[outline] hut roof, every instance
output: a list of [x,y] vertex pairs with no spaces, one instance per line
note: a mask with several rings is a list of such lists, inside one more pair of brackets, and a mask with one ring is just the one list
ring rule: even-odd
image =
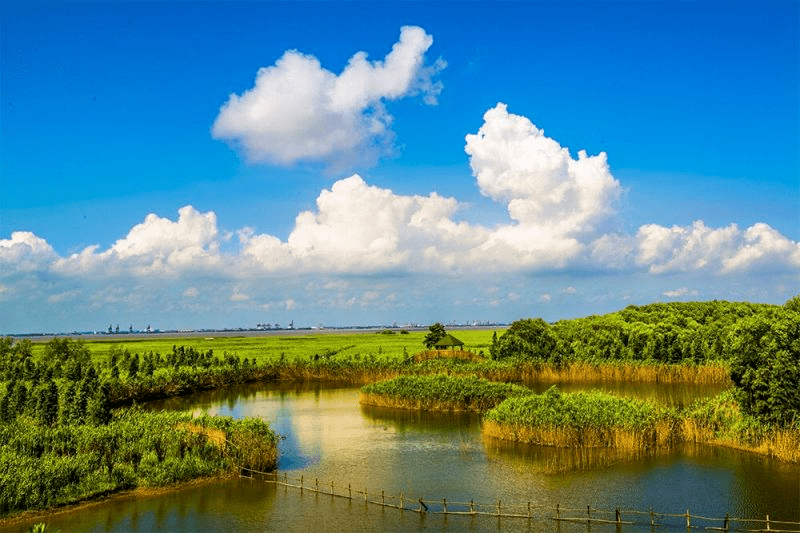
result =
[[442,347],[463,346],[464,344],[463,342],[449,334],[447,334],[437,342],[435,346],[437,348]]

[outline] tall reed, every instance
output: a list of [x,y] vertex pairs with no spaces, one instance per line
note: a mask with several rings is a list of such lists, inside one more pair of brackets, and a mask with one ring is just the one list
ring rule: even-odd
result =
[[497,405],[510,396],[528,394],[529,389],[516,385],[505,383],[496,383],[472,376],[449,376],[440,374],[429,376],[399,376],[393,379],[364,386],[361,391],[360,404],[411,409],[442,410],[484,411]]
[[611,447],[631,451],[671,446],[678,438],[676,429],[678,420],[676,411],[647,402],[628,398],[621,398],[601,392],[584,392],[563,394],[554,386],[544,393],[509,398],[486,414],[483,426],[484,433],[489,436],[534,444],[567,447]]

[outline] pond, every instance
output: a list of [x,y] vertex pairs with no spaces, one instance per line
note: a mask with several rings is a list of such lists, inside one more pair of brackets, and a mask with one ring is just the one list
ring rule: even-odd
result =
[[[84,532],[112,532],[327,531],[587,531],[586,523],[555,523],[549,518],[555,508],[584,510],[564,513],[586,517],[586,507],[609,510],[616,508],[679,514],[687,511],[705,517],[748,517],[800,521],[800,467],[733,450],[707,446],[685,446],[669,453],[632,459],[620,459],[598,451],[584,452],[511,444],[482,437],[478,415],[425,413],[359,406],[357,387],[331,388],[317,384],[279,385],[259,384],[153,403],[148,408],[182,409],[239,417],[265,418],[285,439],[281,442],[279,472],[290,479],[304,478],[304,487],[311,487],[317,478],[322,489],[334,481],[337,493],[349,484],[353,493],[367,491],[371,500],[380,498],[380,492],[428,502],[433,510],[440,510],[443,497],[450,502],[477,502],[494,508],[499,499],[506,508],[530,504],[539,511],[535,519],[455,516],[420,514],[365,504],[361,493],[348,500],[244,478],[217,480],[156,495],[123,495],[93,506],[52,516],[46,521],[53,530]],[[679,404],[690,401],[680,387],[662,385],[658,394]],[[624,531],[650,531],[650,525],[622,526]],[[679,518],[663,518],[664,524],[685,525]],[[611,531],[616,527],[593,524],[591,528]],[[24,531],[29,525],[19,524],[8,531]],[[722,526],[705,522],[699,526]]]

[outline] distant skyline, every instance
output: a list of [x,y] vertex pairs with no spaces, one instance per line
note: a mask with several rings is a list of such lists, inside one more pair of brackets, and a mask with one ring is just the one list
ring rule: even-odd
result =
[[478,321],[509,322],[522,317],[573,318],[658,301],[722,299],[782,303],[800,292],[800,2],[635,2],[221,2],[9,2],[0,6],[0,334],[104,330],[111,324],[140,329],[235,328],[294,321],[295,327]]

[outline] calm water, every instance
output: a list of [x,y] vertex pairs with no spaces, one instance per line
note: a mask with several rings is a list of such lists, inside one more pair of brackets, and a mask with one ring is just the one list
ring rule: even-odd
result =
[[[525,505],[585,509],[587,505],[601,509],[628,508],[673,513],[691,512],[700,516],[721,517],[725,515],[800,520],[800,468],[728,449],[691,445],[669,454],[622,461],[597,452],[579,454],[572,451],[510,444],[482,438],[478,416],[410,412],[359,406],[357,388],[324,388],[317,386],[255,386],[204,394],[153,404],[152,408],[185,409],[216,414],[265,418],[283,436],[278,471],[296,479],[303,475],[307,487],[318,477],[320,484],[352,485],[354,491],[367,488],[371,495],[404,493],[408,499],[467,501]],[[421,515],[318,494],[279,487],[256,480],[237,478],[188,487],[161,496],[123,496],[96,506],[51,517],[47,521],[52,528],[65,532],[234,531],[465,531],[587,531],[586,524],[555,523],[549,520]],[[680,387],[664,387],[656,394],[649,385],[645,395],[657,394],[678,405],[692,401]],[[624,526],[623,531],[651,531],[649,526]],[[613,532],[614,526],[594,525],[592,529]],[[25,523],[8,531],[25,531]]]

